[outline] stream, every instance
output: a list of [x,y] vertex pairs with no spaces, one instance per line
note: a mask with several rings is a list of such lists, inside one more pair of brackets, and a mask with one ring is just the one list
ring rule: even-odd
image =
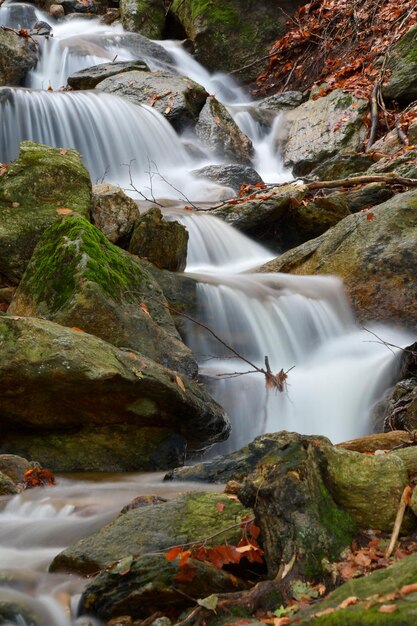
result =
[[[137,189],[149,194],[150,162],[158,174],[152,173],[152,195],[178,205],[167,212],[167,219],[177,219],[187,227],[190,236],[187,272],[198,280],[199,318],[235,350],[261,368],[267,354],[273,371],[289,372],[283,392],[266,390],[263,375],[247,373],[248,365],[235,358],[202,328],[191,328],[186,340],[198,359],[200,371],[212,395],[224,406],[233,424],[230,440],[214,447],[208,454],[235,450],[261,433],[285,429],[327,436],[334,442],[361,436],[372,431],[372,408],[394,379],[400,350],[389,350],[370,331],[392,344],[404,347],[412,342],[414,336],[392,327],[369,324],[365,330],[356,324],[340,280],[334,277],[298,276],[248,273],[277,255],[210,215],[182,210],[184,196],[195,202],[216,202],[234,195],[229,188],[194,178],[190,171],[213,162],[199,145],[199,157],[191,156],[185,145],[191,137],[179,137],[166,120],[149,106],[136,106],[114,95],[97,92],[47,91],[65,85],[67,77],[76,71],[99,63],[136,59],[142,38],[124,32],[121,26],[103,26],[95,19],[73,19],[57,22],[31,5],[6,2],[0,9],[0,24],[15,28],[29,28],[39,19],[52,25],[54,37],[40,38],[41,58],[36,68],[29,73],[26,88],[0,88],[0,163],[16,159],[20,141],[28,139],[58,147],[75,147],[82,155],[93,180],[118,184],[135,198],[130,182],[130,174]],[[74,541],[93,532],[115,517],[125,503],[142,494],[173,495],[179,487],[161,482],[162,475],[125,475],[88,478],[60,477],[55,488],[33,489],[0,503],[0,624],[11,626],[44,626],[97,625],[91,618],[76,618],[77,599],[85,583],[75,577],[47,574],[48,565],[56,554]],[[278,114],[270,129],[262,127],[251,113],[257,107],[228,76],[210,74],[176,43],[163,41],[158,58],[142,50],[140,57],[153,69],[167,68],[194,79],[225,104],[237,123],[253,142],[255,154],[253,165],[266,183],[280,183],[291,179],[274,150],[274,137],[281,120]]]

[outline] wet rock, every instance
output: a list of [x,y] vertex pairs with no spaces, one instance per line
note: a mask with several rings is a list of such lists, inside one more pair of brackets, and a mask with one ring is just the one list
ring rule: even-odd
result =
[[106,63],[87,68],[74,73],[68,77],[68,85],[74,89],[78,90],[83,89],[93,89],[100,82],[108,78],[122,73],[136,70],[139,71],[149,71],[147,65],[140,61],[128,61],[124,62]]
[[2,7],[2,25],[11,28],[18,30],[23,28],[29,31],[33,28],[38,19],[36,14],[35,7],[27,3],[12,3]]
[[109,241],[115,244],[122,245],[128,242],[135,223],[139,217],[139,211],[136,203],[129,197],[125,194],[121,188],[106,183],[93,186],[91,217],[92,222],[98,229],[102,231]]
[[[292,14],[299,5],[303,4],[303,0],[264,0],[255,3],[248,0],[215,0],[209,3],[199,0],[174,0],[170,7],[172,15],[181,25],[185,35],[193,41],[197,60],[210,71],[231,71],[245,66],[268,53],[271,43],[284,33],[288,13]],[[241,76],[246,83],[254,80],[259,72],[259,66],[255,65],[244,69]]]
[[56,17],[64,16],[65,15],[65,11],[63,6],[59,4],[51,4],[48,11],[51,16]]
[[181,341],[171,318],[161,289],[139,260],[111,244],[101,232],[83,218],[70,216],[62,222],[54,225],[45,232],[36,249],[8,310],[9,314],[50,319],[66,326],[79,328],[119,347],[136,350],[167,367],[182,372],[191,377],[197,373],[197,366],[191,352]]
[[182,271],[186,268],[188,237],[188,232],[184,226],[176,221],[168,221],[164,219],[159,208],[154,207],[140,217],[135,226],[129,245],[129,252],[138,256],[147,258],[148,260],[159,268],[171,271]]
[[238,192],[243,184],[255,185],[263,182],[258,173],[252,168],[248,166],[243,166],[235,164],[226,164],[224,165],[209,165],[193,171],[190,173],[199,178],[206,178],[221,185],[227,186]]
[[416,40],[417,26],[413,26],[391,49],[388,59],[387,68],[391,71],[388,80],[382,88],[382,96],[388,100],[394,100],[405,103],[410,103],[417,99],[417,87],[415,81],[415,76],[417,69],[417,44]]
[[285,165],[292,168],[295,175],[306,175],[323,161],[335,155],[361,151],[367,132],[365,123],[368,107],[368,102],[357,98],[351,94],[336,89],[327,96],[306,102],[285,114],[285,128],[282,136],[278,140]]
[[[417,150],[409,150],[402,154],[394,158],[382,158],[369,169],[368,174],[382,174],[392,172],[400,176],[408,178],[417,178]],[[397,146],[394,138],[390,138],[380,147],[384,150],[386,146],[390,151],[391,145],[395,152],[402,150],[402,144]]]
[[51,148],[25,140],[21,145],[18,159],[12,163],[6,173],[0,177],[0,274],[13,284],[17,284],[21,278],[34,249],[42,234],[52,223],[61,218],[60,211],[75,211],[88,218],[91,199],[91,183],[89,175],[81,160],[80,156],[75,150]]
[[344,219],[332,229],[319,237],[287,252],[264,266],[260,271],[273,272],[285,272],[297,274],[335,274],[343,278],[354,309],[360,320],[382,320],[413,327],[417,318],[416,304],[417,298],[417,288],[414,273],[417,260],[416,231],[415,226],[417,218],[417,191],[410,191],[398,195],[362,214],[349,216]]
[[[199,492],[182,494],[167,502],[130,510],[124,513],[88,538],[82,539],[56,556],[51,565],[51,571],[63,571],[84,574],[95,572],[120,559],[133,554],[145,554],[149,552],[162,551],[176,545],[182,545],[208,537],[208,545],[217,545],[220,540],[236,545],[243,534],[239,524],[240,519],[251,512],[237,501],[220,494]],[[225,529],[225,534],[210,539],[211,535]],[[218,503],[224,505],[222,511],[218,511]]]
[[179,568],[179,558],[172,562],[167,561],[163,555],[145,555],[133,560],[129,572],[121,576],[110,571],[100,573],[84,592],[80,601],[79,614],[86,613],[107,620],[123,615],[130,615],[134,620],[148,618],[161,609],[177,614],[195,604],[194,598],[205,598],[213,594],[232,592],[244,588],[236,578],[237,586],[233,586],[232,579],[226,571],[216,569],[213,565],[192,559],[186,564],[186,571],[193,573],[184,577],[183,568]]
[[120,8],[122,24],[126,30],[137,32],[150,39],[163,39],[165,25],[166,13],[165,8],[163,3],[156,0],[120,0]]
[[302,92],[296,91],[286,91],[286,92],[275,94],[271,96],[265,98],[261,100],[256,103],[258,108],[271,110],[278,111],[295,108],[302,104],[303,98]]
[[309,175],[312,179],[317,178],[320,180],[336,180],[359,174],[367,171],[370,167],[374,165],[374,160],[371,156],[364,154],[337,154],[329,159],[328,159],[321,163],[311,171]]
[[24,473],[30,470],[33,466],[28,460],[24,458],[17,455],[11,454],[0,454],[0,472],[4,475],[11,479],[14,483],[18,483],[22,481]]
[[0,496],[14,495],[18,493],[19,491],[14,481],[7,475],[0,471]]
[[293,433],[282,432],[280,444],[265,464],[245,480],[238,494],[240,500],[247,506],[253,506],[257,522],[261,529],[268,573],[271,578],[276,576],[281,563],[290,563],[296,554],[292,575],[313,581],[323,581],[326,577],[324,558],[331,562],[338,559],[341,553],[350,543],[355,531],[355,524],[350,514],[338,507],[326,485],[324,479],[327,463],[322,449],[331,448],[330,443],[311,437],[306,437]]
[[181,131],[195,124],[199,114],[207,98],[207,94],[204,88],[188,78],[171,74],[166,71],[149,72],[137,71],[130,71],[106,79],[97,84],[96,88],[109,93],[113,93],[121,96],[136,104],[147,104],[152,106],[168,120],[177,131]]
[[253,152],[252,141],[242,133],[224,106],[216,100],[215,96],[210,96],[201,111],[195,129],[196,135],[204,146],[211,151],[213,155],[236,162],[250,165]]
[[22,84],[28,71],[35,67],[39,57],[39,52],[38,47],[32,39],[22,37],[13,32],[2,29],[0,29],[0,86],[18,86]]
[[222,409],[204,391],[199,385],[183,377],[180,384],[177,375],[137,352],[121,350],[90,334],[63,327],[47,320],[1,316],[0,321],[0,411],[2,417],[2,450],[6,453],[17,453],[28,458],[35,458],[43,465],[55,471],[117,471],[152,470],[177,466],[183,462],[185,450],[201,449],[213,442],[227,437],[230,427]]

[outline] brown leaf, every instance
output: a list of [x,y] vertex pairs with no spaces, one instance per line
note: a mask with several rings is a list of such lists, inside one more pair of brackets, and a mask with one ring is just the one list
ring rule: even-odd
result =
[[64,148],[62,148],[59,150],[59,154],[65,156],[68,152],[68,150]]
[[394,604],[389,604],[391,605],[383,605],[379,608],[379,612],[384,613],[391,613],[395,612],[398,608],[398,606]]
[[371,560],[369,556],[362,551],[359,551],[354,557],[354,562],[358,565],[363,567],[367,567],[371,564]]
[[147,315],[151,320],[152,318],[147,305],[146,303],[141,303],[139,306],[139,307],[143,312],[146,316]]
[[185,392],[186,391],[185,386],[183,381],[179,375],[176,375],[175,378],[176,383],[181,390],[181,391]]
[[72,328],[71,326],[71,330],[75,332],[79,332],[83,333],[86,332],[81,329],[77,327],[73,326]]
[[216,507],[218,512],[222,512],[223,511],[225,506],[224,503],[218,502],[216,505]]
[[320,616],[331,614],[335,612],[337,608],[329,607],[327,608],[314,614],[315,617],[322,617]]
[[178,573],[174,577],[176,582],[181,583],[187,583],[192,582],[196,574],[196,568],[195,564],[191,563],[187,563],[179,569]]
[[356,604],[359,602],[359,598],[355,596],[351,596],[344,599],[338,606],[338,608],[343,609]]
[[56,208],[56,213],[60,215],[68,215],[73,213],[73,210],[68,208],[58,208],[57,210]]
[[406,595],[417,592],[417,583],[411,583],[413,584],[405,585],[402,588],[401,586],[400,592],[402,595]]

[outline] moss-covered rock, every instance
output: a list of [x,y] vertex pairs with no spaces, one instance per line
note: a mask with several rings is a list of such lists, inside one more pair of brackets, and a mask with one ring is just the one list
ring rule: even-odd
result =
[[[303,0],[265,0],[259,1],[247,0],[174,0],[171,6],[171,13],[181,25],[186,35],[194,42],[196,58],[210,71],[230,71],[243,67],[267,54],[271,43],[284,33],[288,13],[293,13]],[[242,77],[247,83],[255,79],[259,71],[259,64],[242,71]]]
[[417,26],[413,26],[392,48],[389,55],[387,66],[391,71],[388,79],[382,90],[383,97],[392,100],[409,103],[417,99],[417,88],[415,78],[417,67],[417,43],[416,38],[417,30]]
[[[208,545],[217,545],[226,541],[236,545],[243,534],[239,524],[240,519],[251,512],[238,502],[220,494],[199,492],[179,495],[174,499],[164,503],[129,510],[91,536],[80,540],[56,556],[51,566],[51,571],[65,571],[84,574],[94,572],[126,556],[164,550],[174,545],[181,545],[207,538],[225,529],[225,533],[208,540]],[[225,506],[219,512],[218,503]]]
[[147,258],[148,260],[159,268],[174,271],[182,271],[186,268],[188,237],[188,232],[184,226],[176,221],[168,221],[163,218],[161,211],[158,207],[153,207],[137,220],[129,245],[129,252],[138,256]]
[[10,85],[11,86],[18,86],[22,84],[27,73],[30,69],[34,68],[38,60],[38,46],[32,39],[21,37],[15,32],[8,30],[0,29],[0,86]]
[[201,449],[213,442],[226,437],[231,427],[222,409],[204,391],[201,386],[164,368],[137,352],[120,350],[92,335],[41,319],[1,316],[0,321],[0,407],[2,433],[1,452],[13,452],[32,458],[56,471],[93,470],[107,471],[111,468],[122,471],[168,468],[183,463],[185,449]]
[[309,100],[291,111],[285,113],[284,135],[278,139],[285,165],[293,169],[294,174],[302,176],[309,173],[323,161],[332,157],[337,154],[359,152],[362,148],[367,132],[365,121],[369,102],[357,98],[350,93],[346,93],[341,90],[334,90],[328,95],[315,100]]
[[98,184],[93,186],[93,192],[91,214],[92,223],[100,230],[104,233],[110,242],[123,246],[127,244],[130,238],[134,225],[139,217],[139,211],[136,202],[125,194],[122,189],[113,185],[105,183],[106,184]]
[[191,352],[181,341],[171,317],[162,291],[151,274],[135,258],[110,243],[101,231],[82,218],[69,216],[61,222],[53,225],[46,231],[36,249],[8,310],[9,314],[47,318],[68,327],[78,327],[119,347],[134,349],[167,367],[194,376],[198,370]]
[[122,576],[111,570],[99,574],[82,594],[78,613],[96,616],[103,620],[129,615],[134,620],[148,618],[161,609],[172,616],[194,605],[196,599],[202,599],[214,594],[232,592],[243,588],[242,584],[235,578],[235,586],[231,577],[227,572],[217,569],[211,564],[191,559],[184,568],[179,566],[179,558],[171,562],[167,561],[163,555],[150,555],[136,558],[132,563],[128,572]]
[[77,212],[85,217],[89,216],[91,197],[91,184],[89,175],[81,160],[80,155],[74,150],[53,148],[26,141],[21,144],[19,157],[10,166],[5,174],[0,177],[0,274],[10,282],[15,284],[19,282],[35,247],[46,228],[61,217],[60,212]]
[[16,485],[12,479],[7,475],[0,471],[0,496],[11,495],[16,495],[19,491]]
[[415,280],[415,269],[417,262],[417,191],[411,191],[398,195],[362,214],[348,216],[333,228],[317,238],[287,252],[264,266],[261,271],[271,272],[287,272],[295,274],[335,274],[343,278],[354,309],[361,320],[374,319],[388,321],[413,327],[417,318],[417,284]]
[[147,72],[141,71],[130,71],[107,78],[97,84],[96,88],[109,93],[113,93],[121,96],[136,104],[146,104],[151,105],[169,121],[175,129],[179,132],[195,124],[199,114],[205,103],[207,96],[206,90],[189,78],[172,74],[166,71]]
[[349,176],[365,172],[374,164],[374,159],[370,156],[362,153],[353,153],[349,154],[337,154],[321,163],[310,172],[311,178],[317,178],[321,180],[335,180],[348,177]]
[[250,165],[253,152],[252,142],[239,128],[227,110],[214,96],[210,96],[201,111],[195,129],[197,136],[205,147],[215,156],[231,161]]
[[127,30],[137,32],[150,39],[162,39],[164,34],[166,12],[164,3],[159,0],[120,0],[120,8],[122,24]]
[[319,581],[326,577],[326,562],[337,560],[341,553],[351,542],[355,529],[355,523],[350,514],[337,505],[324,481],[327,462],[321,448],[327,449],[330,443],[318,438],[301,436],[295,433],[281,432],[279,444],[266,462],[252,475],[246,479],[238,494],[241,501],[248,506],[253,506],[257,521],[261,529],[268,572],[272,578],[276,576],[281,565],[295,561],[294,575],[308,581]]

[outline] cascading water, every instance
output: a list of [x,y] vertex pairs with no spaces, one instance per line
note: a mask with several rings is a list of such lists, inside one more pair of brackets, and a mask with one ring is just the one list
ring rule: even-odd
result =
[[[398,357],[365,331],[357,329],[339,281],[333,278],[259,274],[240,274],[269,260],[274,255],[210,215],[185,212],[178,218],[186,225],[190,235],[188,271],[198,278],[199,316],[222,339],[257,367],[263,367],[266,354],[274,372],[291,370],[282,393],[275,389],[266,393],[263,375],[243,372],[253,369],[197,327],[188,338],[214,395],[224,405],[233,421],[233,434],[226,447],[234,450],[261,432],[285,429],[327,435],[335,441],[366,433],[370,428],[370,408],[390,382]],[[143,195],[178,199],[178,189],[190,198],[206,202],[221,189],[190,176],[188,172],[196,166],[167,122],[149,107],[132,105],[118,97],[96,92],[57,93],[8,88],[0,89],[0,162],[15,159],[20,141],[27,138],[62,148],[75,147],[83,156],[94,181],[101,178],[130,188],[129,166],[133,182]],[[4,503],[0,515],[0,623],[10,626],[68,626],[84,623],[74,618],[76,598],[85,583],[74,577],[48,576],[45,571],[50,560],[68,543],[95,530],[116,514],[122,505],[144,490],[135,476],[110,483],[61,481],[57,488],[27,492]],[[165,50],[137,35],[124,33],[120,27],[101,27],[96,20],[74,20],[58,23],[28,5],[7,2],[0,9],[0,23],[16,28],[30,28],[35,17],[53,25],[55,39],[41,40],[41,61],[27,80],[31,87],[61,87],[70,72],[107,61],[140,58],[152,68],[160,67],[188,75],[222,100],[255,147],[255,167],[267,182],[280,182],[288,178],[271,141],[280,122],[278,115],[271,130],[260,122],[248,97],[227,76],[210,75],[176,44],[162,41]],[[413,339],[405,333],[384,326],[376,332],[386,340],[403,347]],[[151,482],[144,492],[155,493],[156,485]]]

